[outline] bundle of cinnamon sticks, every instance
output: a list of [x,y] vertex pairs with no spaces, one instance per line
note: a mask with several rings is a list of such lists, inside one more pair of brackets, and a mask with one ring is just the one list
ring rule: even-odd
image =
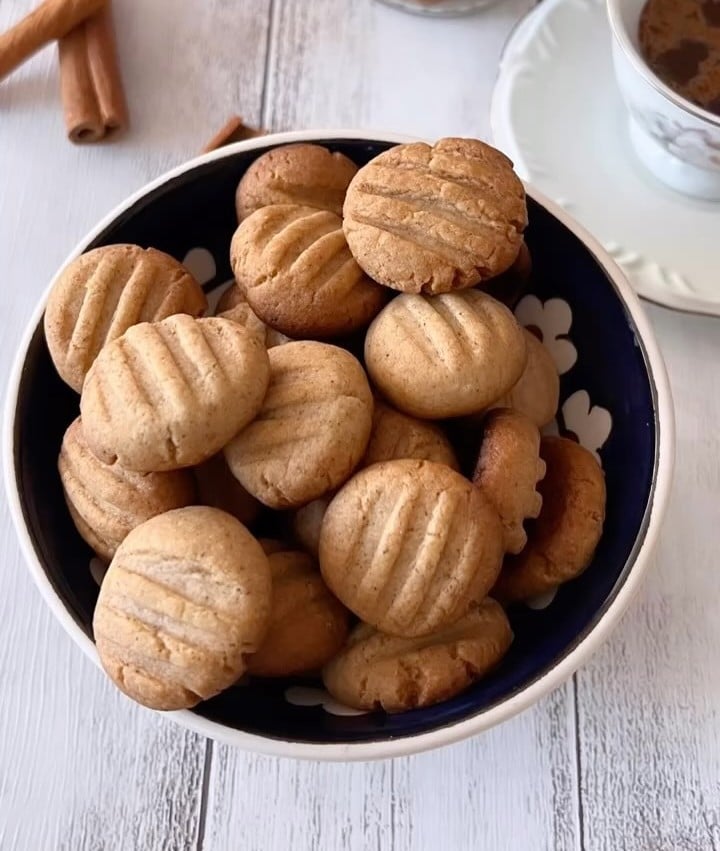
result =
[[126,127],[128,123],[128,112],[117,58],[110,0],[46,0],[28,15],[0,37],[0,82],[40,48],[54,41],[58,42],[61,96],[68,136],[75,143],[96,142]]

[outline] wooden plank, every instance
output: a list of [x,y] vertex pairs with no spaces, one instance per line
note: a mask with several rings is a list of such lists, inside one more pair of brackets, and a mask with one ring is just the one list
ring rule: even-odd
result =
[[[129,193],[164,170],[193,155],[231,113],[240,112],[250,121],[260,120],[269,0],[240,4],[209,0],[192,13],[180,14],[176,0],[125,0],[115,4],[119,46],[133,124],[129,133],[111,144],[75,148],[66,139],[59,103],[55,51],[51,46],[0,85],[0,248],[2,258],[0,360],[2,397],[21,331],[52,274],[83,233]],[[3,690],[0,718],[0,848],[81,851],[120,849],[191,849],[200,841],[203,779],[207,742],[123,698],[62,632],[38,594],[22,561],[4,500],[0,503],[0,668]],[[0,29],[36,5],[36,0],[0,1]]]
[[457,19],[422,19],[373,2],[346,3],[339,0],[277,0],[271,44],[265,122],[274,129],[294,129],[318,127],[374,127],[421,136],[468,134],[490,139],[489,104],[501,49],[510,30],[520,16],[534,5],[533,0],[506,0],[481,14]]
[[664,352],[674,392],[677,416],[677,456],[674,494],[653,569],[640,596],[609,643],[578,676],[581,782],[584,817],[584,846],[587,851],[703,851],[720,848],[720,669],[716,663],[720,637],[717,601],[720,597],[720,573],[717,568],[717,530],[720,526],[720,436],[715,426],[720,420],[720,386],[715,365],[720,351],[720,324],[715,319],[692,317],[654,308],[650,311]]
[[[576,789],[573,690],[570,684],[524,715],[474,740],[437,752],[389,762],[343,766],[274,760],[215,745],[204,846],[207,851],[236,849],[240,829],[246,849],[294,848],[335,849],[467,849],[575,851],[579,824]],[[514,20],[533,3],[528,0],[507,0],[486,15],[451,21],[419,20],[371,2],[346,3],[335,0],[275,0],[264,123],[274,129],[335,126],[382,127],[430,137],[450,133],[489,134],[487,118],[490,91],[501,46]]]

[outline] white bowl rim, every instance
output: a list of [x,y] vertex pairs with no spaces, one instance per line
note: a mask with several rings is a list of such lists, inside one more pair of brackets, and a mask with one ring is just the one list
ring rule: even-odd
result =
[[[409,755],[451,744],[486,730],[522,712],[563,683],[599,648],[619,621],[647,573],[670,494],[674,461],[674,416],[670,386],[665,366],[648,319],[624,274],[598,242],[556,204],[532,188],[531,196],[585,243],[605,271],[628,310],[644,348],[654,399],[657,427],[654,485],[643,523],[645,533],[639,548],[636,543],[626,565],[627,574],[616,595],[588,633],[555,665],[524,688],[504,700],[464,720],[426,732],[386,740],[328,744],[276,739],[234,729],[186,710],[165,713],[183,727],[220,742],[262,754],[323,761],[365,761]],[[116,207],[77,244],[49,284],[26,327],[11,371],[6,398],[3,434],[3,455],[8,503],[25,560],[43,598],[64,629],[96,665],[100,666],[94,643],[77,624],[56,593],[37,556],[25,523],[15,476],[14,422],[22,371],[32,337],[40,324],[50,290],[61,270],[127,209],[165,183],[199,166],[241,152],[281,144],[336,140],[401,143],[418,140],[403,134],[355,129],[319,129],[276,133],[240,142],[195,158],[171,170],[139,189]]]
[[668,86],[649,66],[638,51],[628,34],[621,18],[620,7],[623,0],[606,0],[609,23],[611,30],[616,41],[620,46],[634,68],[657,92],[670,101],[678,108],[698,119],[711,124],[716,127],[720,127],[720,117],[687,99]]

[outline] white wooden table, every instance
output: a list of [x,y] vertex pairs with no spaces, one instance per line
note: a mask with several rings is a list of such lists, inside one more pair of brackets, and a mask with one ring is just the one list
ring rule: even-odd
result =
[[[507,851],[702,851],[720,848],[720,571],[714,554],[720,528],[720,321],[649,309],[670,370],[678,416],[678,459],[675,491],[654,573],[610,643],[570,682],[527,713],[480,737],[438,752],[390,762],[344,766],[301,763],[255,756],[207,741],[124,699],[66,637],[43,604],[23,564],[3,500],[0,518],[0,851],[176,849],[269,849]],[[390,129],[420,135],[489,135],[488,106],[500,49],[512,25],[534,0],[507,0],[478,18],[441,22],[406,16],[365,0],[115,0],[121,53],[133,121],[132,131],[113,145],[75,148],[64,139],[54,52],[49,49],[0,86],[0,358],[3,385],[24,324],[50,277],[82,233],[128,193],[194,153],[231,112],[273,129],[350,126]],[[0,28],[26,11],[34,0],[0,0]]]

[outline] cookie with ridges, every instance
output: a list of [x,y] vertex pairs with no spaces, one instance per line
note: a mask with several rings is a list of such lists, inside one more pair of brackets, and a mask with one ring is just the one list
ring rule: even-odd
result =
[[266,348],[271,348],[291,341],[291,338],[279,332],[267,325],[255,314],[238,286],[235,284],[226,290],[219,300],[215,314],[218,317],[228,319],[241,325],[252,333],[256,334]]
[[559,402],[559,376],[552,356],[543,343],[530,331],[523,329],[526,341],[527,355],[526,365],[516,384],[500,399],[495,403],[495,407],[509,407],[529,417],[540,429],[551,422],[557,413]]
[[602,533],[605,516],[606,490],[603,471],[592,453],[572,440],[559,437],[544,437],[541,442],[540,454],[546,465],[546,473],[538,488],[543,500],[542,508],[536,521],[528,526],[528,543],[520,554],[506,558],[499,579],[492,593],[502,602],[530,599],[578,576],[591,562]]
[[272,579],[272,608],[269,628],[261,646],[249,659],[248,672],[254,676],[275,677],[298,675],[319,669],[340,651],[348,634],[349,624],[349,613],[327,588],[313,560],[305,552],[281,551],[268,555]]
[[177,315],[157,323],[145,323],[134,326],[103,349],[88,373],[80,403],[84,434],[91,450],[105,463],[119,462],[124,467],[142,472],[169,470],[198,464],[216,453],[256,415],[263,401],[269,380],[269,364],[266,350],[256,337],[237,324],[221,318],[194,319],[186,315]]
[[171,256],[155,249],[123,244],[105,246],[91,250],[72,261],[60,273],[50,293],[44,318],[45,335],[52,360],[61,378],[75,390],[80,393],[87,372],[103,346],[120,336],[132,325],[161,320],[176,313],[186,313],[197,317],[207,308],[206,298],[199,284],[187,269]]
[[182,470],[156,473],[138,473],[125,469],[117,462],[111,465],[105,464],[91,452],[84,438],[81,421],[78,416],[65,432],[58,461],[58,467],[67,506],[78,532],[100,558],[109,561],[130,531],[148,519],[169,510],[193,504],[196,497],[195,483],[189,471]]
[[526,361],[526,343],[522,330],[509,309],[488,295],[476,290],[433,296],[403,294],[392,300],[379,314],[368,329],[365,342],[365,360],[370,377],[386,398],[402,412],[421,418],[438,419],[461,416],[484,410],[513,387],[523,371]]
[[473,483],[480,487],[497,511],[503,526],[506,552],[519,554],[528,540],[523,524],[526,519],[538,517],[543,501],[537,490],[537,483],[545,475],[545,462],[539,457],[540,435],[538,428],[530,419],[511,409],[504,408],[493,411],[486,417],[482,442],[473,477]]
[[387,291],[367,277],[350,253],[339,216],[331,212],[298,205],[275,205],[258,210],[241,223],[231,242],[231,264],[239,288],[258,317],[274,329],[294,338],[341,336],[368,324],[387,300]]
[[362,620],[389,634],[409,637],[430,634],[460,618],[472,604],[483,599],[498,577],[503,553],[503,532],[498,515],[481,491],[458,473],[444,465],[418,460],[396,460],[375,464],[354,475],[331,501],[322,523],[319,548],[320,569],[331,591]]
[[271,508],[299,507],[336,488],[346,480],[361,460],[368,442],[372,421],[373,399],[365,373],[359,362],[343,349],[319,342],[301,341],[274,348],[268,352],[270,364],[270,382],[267,394],[257,415],[225,448],[225,455],[232,472],[249,493]]
[[512,643],[513,633],[501,605],[487,597],[455,623],[431,635],[420,638],[402,638],[386,635],[363,623],[354,629],[343,651],[323,668],[323,681],[330,694],[342,703],[359,709],[398,712],[432,705],[453,697],[480,679],[499,664]]
[[363,467],[382,461],[398,459],[411,459],[426,460],[444,464],[455,470],[459,470],[459,464],[451,443],[440,427],[404,414],[377,400],[374,407],[373,426],[369,443],[363,462]]
[[237,188],[236,195],[236,210],[240,222],[262,207],[279,204],[300,204],[341,215],[346,190],[357,169],[356,164],[339,152],[331,152],[325,147],[312,144],[294,144],[274,148],[256,159],[246,171]]
[[271,602],[271,579],[268,561],[258,542],[236,519],[217,509],[194,506],[161,514],[133,530],[120,545],[103,580],[93,619],[94,637],[102,666],[117,686],[131,698],[148,707],[163,710],[187,709],[229,687],[246,671],[247,657],[260,647],[269,625]]
[[471,287],[508,269],[517,257],[528,218],[524,188],[507,157],[492,147],[474,139],[445,138],[431,146],[421,142],[396,146],[380,154],[359,170],[348,189],[343,210],[343,225],[351,251],[362,268],[376,281],[403,292],[436,294]]

